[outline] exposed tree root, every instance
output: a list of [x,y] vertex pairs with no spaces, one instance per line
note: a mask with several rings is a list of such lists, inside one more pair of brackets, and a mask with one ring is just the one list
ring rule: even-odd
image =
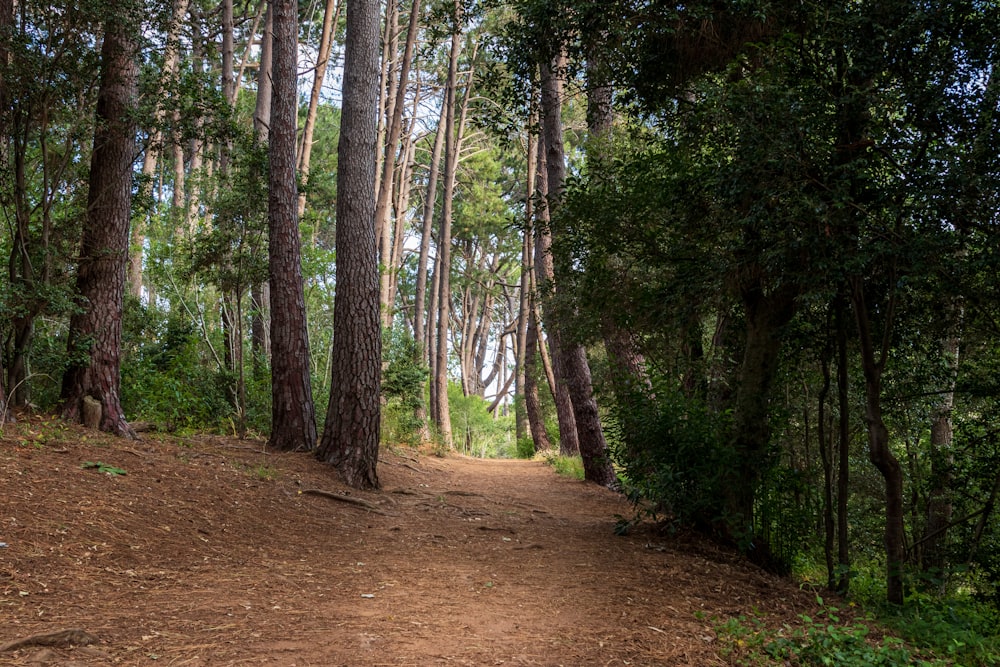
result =
[[8,642],[0,646],[0,653],[11,651],[30,646],[59,647],[78,646],[85,646],[97,642],[98,638],[81,629],[67,629],[55,632],[38,634]]
[[382,515],[389,516],[394,516],[383,510],[377,505],[366,500],[319,489],[303,489],[300,493],[310,495],[315,495],[357,506],[366,509],[371,512]]

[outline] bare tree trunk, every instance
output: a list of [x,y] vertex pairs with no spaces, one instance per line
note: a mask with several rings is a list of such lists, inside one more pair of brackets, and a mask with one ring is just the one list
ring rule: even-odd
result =
[[[204,143],[201,138],[196,137],[189,141],[189,164],[186,194],[186,207],[184,217],[183,234],[190,236],[196,231],[199,219],[200,199],[200,186],[204,179],[201,174],[203,162]],[[192,42],[192,58],[195,70],[199,71],[202,65],[202,26],[200,13],[192,11],[192,18],[193,35]],[[199,132],[204,123],[204,118],[195,118],[194,124]]]
[[[563,381],[560,363],[561,357],[558,332],[555,327],[547,324],[548,340],[543,339],[540,328],[537,331],[536,339],[546,376],[556,409],[560,443],[560,454],[566,456],[579,454],[579,439],[572,402],[566,385]],[[544,320],[539,314],[545,291],[553,288],[552,282],[554,267],[551,252],[551,241],[549,207],[547,202],[548,192],[548,173],[544,135],[539,137],[538,146],[537,189],[540,204],[536,211],[534,259],[534,289],[536,308],[536,321],[539,328]],[[546,354],[546,342],[551,354]]]
[[[9,102],[9,97],[4,69],[9,61],[10,55],[4,39],[0,39],[0,109],[6,109]],[[0,112],[0,172],[7,173],[9,161],[8,143],[10,132],[6,113]],[[0,0],[0,34],[6,34],[13,27],[14,11],[13,0]],[[8,421],[7,417],[8,405],[5,383],[5,372],[4,355],[0,352],[0,427]]]
[[221,87],[224,97],[231,107],[235,104],[236,92],[236,83],[234,78],[235,70],[234,23],[233,0],[222,0],[221,4],[222,14],[222,76]]
[[77,282],[81,308],[71,316],[68,340],[68,357],[71,361],[63,376],[61,397],[63,417],[71,421],[81,421],[85,399],[101,403],[99,429],[132,439],[136,436],[123,414],[119,398],[122,313],[128,258],[129,226],[131,207],[132,164],[135,157],[134,109],[137,102],[138,66],[138,49],[133,37],[136,31],[117,11],[107,18],[101,54],[101,79],[98,98],[88,197]]
[[[154,124],[149,136],[143,161],[140,189],[140,197],[147,201],[152,200],[153,185],[162,148],[163,138],[160,126],[163,122],[166,114],[162,107],[158,107],[154,115]],[[179,34],[183,18],[187,11],[188,0],[174,0],[172,12],[163,58],[162,77],[171,85],[178,71],[179,59]],[[129,271],[130,293],[137,298],[141,297],[143,280],[143,259],[144,251],[146,219],[137,218],[132,230]]]
[[448,76],[445,99],[446,112],[445,121],[445,160],[443,201],[438,246],[438,295],[438,302],[435,381],[438,407],[436,426],[444,443],[448,448],[452,447],[452,432],[450,420],[448,396],[448,332],[450,321],[450,307],[451,231],[452,201],[459,151],[455,127],[456,104],[458,80],[458,62],[461,46],[462,3],[456,0],[453,7],[453,21]]
[[850,555],[848,514],[850,443],[850,418],[848,364],[848,337],[844,311],[845,305],[843,296],[838,293],[835,303],[835,311],[837,346],[838,440],[837,503],[837,521],[838,565],[839,573],[836,591],[842,595],[847,595],[850,583]]
[[920,550],[920,560],[923,570],[941,576],[947,564],[945,548],[948,527],[952,520],[953,509],[952,500],[952,475],[953,457],[952,448],[953,434],[952,415],[959,362],[961,327],[963,316],[963,307],[956,299],[945,305],[947,317],[947,331],[941,342],[941,351],[948,369],[947,389],[941,396],[933,411],[930,439],[931,481],[927,510],[927,518]]
[[[381,257],[383,269],[380,281],[380,299],[383,316],[383,327],[391,327],[392,319],[391,285],[397,269],[391,258],[393,242],[392,236],[389,232],[389,204],[393,181],[392,175],[396,166],[396,158],[402,127],[402,118],[411,65],[415,48],[420,20],[421,0],[412,0],[405,45],[398,76],[398,81],[389,115],[388,130],[383,158],[382,171],[375,213],[376,227],[380,232]],[[402,156],[405,164],[406,156],[405,151]]]
[[536,378],[536,355],[539,344],[538,327],[538,320],[529,314],[529,320],[525,348],[525,386],[524,393],[525,407],[535,452],[550,451],[553,447],[546,430],[540,401],[538,384]]
[[273,78],[274,92],[271,109],[271,130],[269,134],[270,165],[268,206],[270,291],[275,305],[271,314],[272,362],[272,420],[269,446],[281,450],[314,450],[317,436],[311,387],[308,334],[301,267],[296,184],[297,66],[298,40],[297,0],[274,0],[273,5]]
[[375,177],[378,146],[375,112],[378,107],[378,39],[379,5],[378,0],[348,0],[341,124],[338,152],[336,247],[337,251],[333,362],[330,399],[319,458],[335,466],[348,484],[357,488],[378,488],[377,469],[380,434],[381,341],[379,303],[379,278],[375,219]]
[[[554,328],[560,338],[559,347],[560,369],[571,398],[586,480],[605,486],[614,486],[617,482],[604,436],[593,391],[590,370],[584,347],[579,343],[567,340],[557,322]],[[547,159],[548,183],[548,206],[550,214],[562,197],[565,178],[565,160],[562,133],[561,106],[562,87],[561,58],[554,63],[541,62],[542,128]],[[550,280],[555,282],[552,289],[558,288],[560,267],[554,267]]]
[[[268,2],[261,39],[261,48],[258,72],[258,83],[255,110],[253,117],[254,134],[258,143],[267,144],[269,140],[273,86],[272,76],[273,64],[273,14],[272,3]],[[267,281],[251,285],[251,340],[252,372],[255,378],[262,378],[266,366],[270,364],[271,354],[270,287]],[[298,212],[300,216],[302,199],[300,195]]]
[[[534,134],[529,132],[526,150],[527,171],[525,209],[525,227],[522,243],[521,270],[518,309],[517,330],[515,340],[515,431],[518,441],[531,434],[530,420],[525,404],[527,400],[527,358],[526,354],[532,293],[530,273],[533,269],[533,249],[532,238],[533,232],[534,198],[536,138]],[[537,382],[534,388],[537,400]],[[535,358],[531,362],[534,371]],[[522,397],[521,401],[516,400],[518,396]]]
[[[391,103],[389,93],[392,87],[393,69],[395,62],[398,40],[396,36],[398,21],[398,9],[396,0],[389,0],[386,4],[381,39],[380,76],[378,90],[378,98],[376,139],[378,150],[376,158],[375,191],[378,192],[381,186],[382,162],[383,154],[381,149],[384,145],[387,128],[386,118],[390,110],[386,107]],[[377,247],[381,240],[381,230],[376,227],[376,241]]]
[[433,145],[426,190],[424,195],[421,239],[416,280],[414,326],[414,338],[418,355],[422,362],[426,357],[428,346],[424,323],[425,312],[430,309],[425,305],[427,292],[428,262],[433,230],[433,217],[435,206],[440,161],[445,136],[443,130],[447,108],[444,102],[441,107],[441,113]]
[[254,133],[258,142],[265,143],[269,141],[271,121],[273,89],[274,16],[273,3],[268,1],[264,22],[264,27],[261,37],[256,103],[253,119]]
[[[732,471],[727,471],[728,478],[725,484],[730,524],[726,527],[732,537],[744,531],[753,531],[756,493],[763,472],[769,464],[767,445],[770,441],[770,422],[769,399],[774,378],[777,372],[781,341],[780,331],[793,317],[798,289],[793,283],[787,282],[769,291],[755,278],[750,278],[743,288],[741,297],[745,313],[745,344],[740,364],[733,410],[733,439],[737,462]],[[769,548],[764,540],[754,540],[754,550],[748,554],[754,561],[765,564],[770,560]]]
[[892,297],[887,309],[881,347],[876,350],[863,283],[859,277],[852,281],[851,296],[857,323],[862,365],[865,379],[866,402],[865,420],[868,432],[869,448],[869,458],[882,475],[885,483],[885,532],[887,600],[893,604],[902,604],[904,600],[902,570],[905,554],[905,542],[902,467],[889,446],[889,432],[884,422],[881,401],[881,379],[887,357],[893,313]]
[[[822,512],[824,531],[824,555],[827,572],[827,588],[833,592],[837,589],[837,576],[834,553],[836,538],[834,514],[833,483],[834,464],[832,454],[832,440],[827,431],[827,419],[826,408],[831,385],[830,365],[832,354],[832,346],[829,341],[829,327],[827,327],[827,342],[820,357],[821,370],[823,381],[817,400],[818,411],[817,416],[817,438],[823,475]],[[832,418],[829,423],[832,427]]]
[[[308,182],[314,133],[317,120],[319,101],[332,49],[333,35],[339,21],[339,17],[343,4],[343,0],[327,0],[317,59],[306,120],[303,129],[301,147],[298,154],[298,168],[299,176],[304,182]],[[304,191],[298,195],[298,214],[299,218],[303,217],[306,206],[306,195]]]
[[[227,369],[232,377],[229,393],[229,398],[236,415],[236,434],[240,439],[246,436],[246,381],[244,363],[243,299],[246,287],[242,284],[224,289],[222,297],[222,321]],[[222,14],[222,53],[221,88],[224,98],[231,108],[236,107],[237,85],[235,78],[235,58],[233,0],[223,0],[221,4]],[[224,139],[219,151],[218,169],[221,182],[227,181],[232,147],[229,139]],[[231,266],[231,256],[227,254],[222,261]],[[231,221],[216,221],[222,225],[232,225]]]
[[420,88],[419,82],[413,96],[413,103],[408,130],[404,133],[400,152],[404,162],[399,166],[393,205],[395,223],[393,235],[395,239],[389,264],[392,268],[389,284],[389,297],[386,303],[395,304],[396,296],[399,292],[399,273],[403,265],[403,242],[406,236],[406,214],[410,207],[410,195],[413,190],[413,166],[418,143],[413,139],[413,125],[415,124],[420,105]]
[[426,337],[428,341],[427,360],[429,371],[429,392],[430,420],[436,425],[440,412],[440,405],[437,392],[438,386],[436,381],[437,373],[436,335],[437,329],[437,304],[440,288],[440,252],[435,259],[435,268],[431,277],[430,297],[428,301],[427,314]]

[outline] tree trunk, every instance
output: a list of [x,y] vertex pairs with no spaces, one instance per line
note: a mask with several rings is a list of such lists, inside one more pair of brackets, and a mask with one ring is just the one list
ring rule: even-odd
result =
[[[198,228],[200,201],[200,186],[203,179],[201,174],[203,162],[204,142],[197,136],[189,141],[189,177],[186,183],[186,205],[182,235],[192,236]],[[194,71],[201,71],[203,66],[202,45],[203,36],[200,13],[192,11],[192,36],[191,55]],[[193,122],[199,135],[204,124],[204,118],[198,116]]]
[[[535,213],[534,276],[534,291],[538,329],[536,338],[547,380],[556,408],[560,445],[560,454],[564,456],[574,456],[580,453],[579,440],[572,402],[566,385],[562,378],[558,329],[546,319],[547,341],[543,339],[540,327],[543,319],[539,315],[546,291],[553,289],[553,279],[554,267],[551,252],[551,234],[548,197],[548,176],[545,137],[540,135],[538,143],[537,190],[540,204]],[[552,354],[546,355],[546,343]]]
[[[742,298],[745,314],[745,340],[743,356],[740,363],[733,411],[733,435],[736,463],[727,485],[730,495],[727,509],[735,522],[725,527],[732,537],[737,538],[742,534],[754,536],[754,504],[761,475],[770,463],[770,418],[769,401],[772,383],[777,372],[781,341],[781,330],[794,316],[797,287],[787,282],[767,292],[759,281],[752,279],[751,284],[743,287]],[[755,540],[756,550],[749,555],[762,563],[768,562],[769,554],[765,544]]]
[[920,542],[920,563],[924,571],[942,577],[947,563],[945,548],[948,527],[952,520],[953,509],[952,500],[952,476],[953,456],[952,452],[953,428],[951,416],[954,405],[955,389],[959,363],[960,333],[963,316],[963,307],[956,299],[945,305],[947,317],[947,331],[941,342],[941,352],[948,371],[947,388],[934,408],[930,436],[931,485],[927,509],[927,518],[923,536]]
[[442,103],[439,122],[433,145],[426,188],[424,195],[421,238],[416,279],[414,324],[414,337],[417,353],[422,363],[426,358],[428,345],[424,322],[425,311],[428,310],[426,303],[429,255],[431,245],[439,168],[445,136],[443,130],[447,109],[446,104]]
[[[434,139],[426,189],[424,195],[421,238],[416,279],[414,314],[414,331],[415,349],[418,363],[430,365],[430,361],[428,351],[434,339],[430,334],[433,330],[433,316],[436,306],[435,298],[427,299],[429,254],[432,240],[434,213],[440,161],[444,143],[443,125],[446,108],[442,103],[438,128]],[[430,371],[430,417],[436,422],[436,407],[437,403],[433,369]],[[415,416],[422,424],[426,424],[427,411],[422,404],[415,408]],[[432,281],[431,289],[433,298],[434,285]],[[424,434],[429,438],[429,431]]]
[[881,379],[887,357],[892,320],[893,303],[891,297],[886,314],[881,348],[876,350],[862,278],[854,278],[852,282],[851,296],[857,324],[862,366],[865,380],[865,420],[868,432],[869,458],[882,475],[885,483],[885,532],[887,600],[893,604],[902,604],[904,600],[902,570],[905,554],[905,539],[903,501],[903,480],[902,467],[889,446],[889,432],[884,422],[881,401]]
[[439,283],[440,273],[440,252],[435,259],[435,267],[430,279],[431,285],[427,311],[426,338],[428,342],[427,361],[429,372],[429,384],[428,389],[429,397],[430,419],[432,423],[437,424],[440,411],[440,405],[437,390],[438,386],[436,381],[437,375],[436,333],[437,329],[436,323],[438,309],[437,304],[440,287]]
[[[312,86],[307,114],[303,130],[301,147],[298,154],[298,168],[299,176],[304,182],[308,182],[310,167],[312,146],[321,92],[332,50],[333,36],[339,21],[339,17],[343,4],[342,0],[327,0],[325,9],[317,60]],[[304,191],[298,195],[298,215],[300,219],[304,214],[306,206],[306,195]]]
[[2,426],[8,422],[8,407],[4,379],[5,370],[3,366],[2,359],[0,359],[0,426]]
[[336,291],[331,391],[325,427],[318,457],[336,467],[346,482],[355,488],[378,488],[377,470],[380,430],[381,343],[379,303],[379,278],[376,233],[374,222],[379,68],[378,57],[379,3],[375,0],[348,0],[341,124],[338,150],[336,251]]
[[536,358],[539,341],[537,319],[530,315],[525,347],[525,381],[524,392],[525,408],[535,452],[550,451],[553,447],[552,443],[545,428],[544,416],[542,412],[537,381]]
[[101,54],[101,73],[86,213],[84,217],[82,244],[76,284],[80,308],[70,319],[68,339],[68,366],[63,376],[61,396],[63,418],[80,422],[85,398],[98,401],[101,406],[99,429],[132,439],[136,435],[125,419],[120,403],[120,364],[123,302],[128,261],[129,227],[131,208],[132,163],[135,157],[135,136],[134,115],[137,99],[138,68],[135,29],[122,15],[113,14],[107,18]]
[[[244,328],[242,315],[245,286],[238,284],[224,288],[221,300],[222,314],[221,322],[224,338],[227,370],[232,376],[229,392],[229,399],[236,415],[235,425],[237,436],[242,439],[246,434],[246,382],[244,364]],[[237,92],[234,67],[235,63],[233,0],[223,0],[221,4],[222,14],[222,50],[221,89],[224,98],[231,109],[235,107]],[[228,176],[233,142],[224,138],[219,150],[218,169],[220,182],[226,183]],[[222,259],[228,270],[232,269],[232,256],[228,252]],[[231,226],[233,222],[216,219],[216,225]]]
[[818,411],[817,416],[817,441],[823,473],[822,513],[824,530],[824,556],[827,572],[827,590],[835,591],[837,586],[837,577],[834,552],[836,540],[833,502],[833,473],[832,440],[828,435],[826,410],[831,384],[830,364],[832,355],[832,347],[829,343],[829,327],[827,327],[827,341],[820,359],[823,382],[817,400]]
[[412,131],[418,111],[420,101],[420,89],[418,85],[414,95],[411,121],[402,141],[400,152],[403,159],[398,171],[397,184],[393,201],[394,215],[395,220],[393,236],[394,240],[390,264],[393,267],[387,303],[394,304],[398,293],[398,276],[404,260],[404,244],[407,222],[407,215],[413,183],[412,176],[415,158],[416,142],[412,135]]
[[233,0],[222,0],[220,5],[222,10],[222,75],[221,88],[224,98],[231,107],[235,105],[236,95],[236,82],[234,77],[235,71],[234,23]]
[[450,322],[451,219],[452,215],[452,203],[458,157],[458,151],[455,120],[458,79],[458,62],[461,46],[462,3],[456,0],[453,7],[453,21],[448,75],[445,99],[446,112],[445,119],[445,161],[443,199],[438,246],[438,303],[435,381],[438,409],[436,425],[445,446],[452,448],[452,430],[450,420],[448,396],[448,333]]
[[314,450],[316,443],[315,414],[311,390],[308,335],[302,279],[297,208],[296,175],[297,75],[298,20],[297,0],[275,0],[273,4],[273,87],[269,141],[270,166],[268,206],[270,291],[274,305],[271,316],[272,366],[272,420],[269,447],[281,450]]
[[[380,232],[381,245],[382,274],[380,278],[380,299],[383,315],[383,327],[390,328],[392,320],[391,286],[396,270],[391,258],[393,243],[393,239],[389,231],[389,205],[394,181],[393,177],[402,127],[402,119],[409,74],[415,48],[420,20],[421,0],[412,0],[406,39],[398,76],[398,80],[392,103],[389,107],[390,115],[382,165],[382,172],[376,205],[375,220],[376,227]],[[405,152],[402,156],[405,164]]]
[[[614,486],[617,482],[601,426],[596,402],[594,398],[589,365],[584,347],[563,335],[561,323],[555,322],[553,329],[559,337],[559,366],[571,398],[579,444],[586,479],[604,486]],[[562,58],[552,63],[541,63],[542,122],[548,177],[548,204],[550,219],[553,211],[561,199],[565,180],[565,159],[562,134],[561,107],[562,83],[560,72]],[[553,290],[557,289],[562,268],[553,265],[553,273],[549,278],[554,281]]]
[[[140,198],[151,203],[153,194],[153,184],[160,156],[162,152],[163,135],[159,128],[166,116],[163,107],[157,107],[154,116],[154,123],[149,136],[142,167],[142,180],[140,186]],[[177,74],[179,63],[179,35],[183,19],[187,11],[188,0],[174,0],[171,19],[165,45],[162,77],[171,82]],[[129,272],[130,293],[137,298],[141,297],[143,278],[143,262],[145,235],[145,228],[148,224],[148,219],[138,218],[132,231]]]
[[835,303],[835,310],[837,345],[838,435],[837,512],[838,569],[839,573],[836,589],[839,594],[845,595],[849,592],[850,578],[850,555],[848,509],[849,488],[850,434],[850,418],[848,364],[848,337],[844,311],[845,305],[843,296],[838,293]]
[[[267,145],[269,138],[273,85],[273,14],[272,3],[268,2],[264,19],[264,27],[261,37],[261,47],[258,71],[258,81],[256,101],[253,119],[254,134],[258,143]],[[267,281],[251,285],[251,349],[253,374],[256,379],[262,377],[266,366],[270,364],[271,355],[270,316],[270,290]]]
[[[529,132],[526,153],[527,168],[524,231],[522,243],[521,269],[518,308],[517,330],[515,340],[515,433],[518,440],[525,438],[532,432],[526,405],[527,397],[527,344],[532,295],[530,274],[533,262],[533,247],[532,240],[533,230],[535,169],[537,164],[535,157],[537,139],[535,134]],[[534,383],[535,398],[537,402],[537,382]],[[531,359],[532,371],[535,367],[535,359]],[[522,401],[516,400],[518,396],[522,397]],[[533,346],[537,348],[537,338]],[[537,350],[533,348],[532,353],[536,354]]]

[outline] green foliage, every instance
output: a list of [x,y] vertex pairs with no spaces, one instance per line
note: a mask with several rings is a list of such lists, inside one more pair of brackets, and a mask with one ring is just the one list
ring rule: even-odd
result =
[[125,470],[121,468],[101,462],[93,462],[87,461],[82,464],[80,468],[87,469],[95,469],[99,472],[111,476],[123,476],[127,474]]
[[818,598],[820,608],[815,617],[804,614],[799,616],[800,623],[796,626],[786,624],[777,629],[768,628],[762,618],[741,616],[720,624],[716,629],[723,647],[723,652],[734,664],[745,665],[781,664],[798,666],[865,667],[901,667],[915,665],[931,667],[953,664],[936,658],[925,659],[897,638],[887,636],[880,641],[870,636],[870,628],[863,621],[841,620],[839,610],[832,606],[823,606],[823,600]]
[[513,458],[516,453],[516,443],[514,439],[514,416],[493,416],[487,411],[488,405],[483,398],[473,395],[465,396],[457,384],[449,383],[449,404],[454,446],[464,454],[486,458]]
[[531,459],[535,454],[534,442],[532,438],[528,437],[529,438],[518,438],[516,445],[516,458],[523,459]]
[[207,359],[193,324],[175,311],[167,314],[155,308],[148,308],[131,299],[126,302],[123,332],[123,347],[121,395],[123,408],[130,419],[139,418],[152,421],[167,429],[215,429],[225,423],[231,413],[225,392],[225,380],[216,373],[205,371],[211,362]]
[[[913,584],[908,592],[906,606],[889,605],[884,602],[884,583],[882,574],[865,567],[852,574],[852,597],[864,608],[872,611],[879,622],[891,628],[910,644],[934,655],[943,657],[955,664],[971,667],[1000,665],[1000,610],[993,604],[979,600],[967,590],[940,595],[936,592],[928,592]],[[911,584],[920,583],[911,577]]]
[[383,347],[384,367],[382,377],[382,395],[385,400],[382,412],[382,441],[391,444],[402,443],[414,446],[419,445],[425,426],[423,421],[417,415],[417,410],[424,405],[424,386],[429,375],[428,369],[417,361],[416,346],[408,332],[398,326],[385,333]]
[[684,396],[664,383],[655,387],[652,395],[637,392],[627,399],[620,399],[611,410],[615,422],[609,429],[616,444],[613,455],[622,472],[622,483],[628,497],[636,508],[637,516],[665,521],[673,527],[692,526],[711,531],[723,518],[723,473],[732,463],[733,451],[725,442],[725,418],[713,413],[698,401]]
[[553,453],[547,453],[543,458],[544,462],[552,467],[559,474],[568,477],[580,480],[585,480],[585,474],[581,456],[566,456]]

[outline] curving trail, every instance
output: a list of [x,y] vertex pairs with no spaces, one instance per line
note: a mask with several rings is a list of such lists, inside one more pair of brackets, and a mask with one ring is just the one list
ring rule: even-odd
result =
[[[380,469],[381,493],[348,492],[328,469],[305,454],[269,454],[250,443],[220,438],[152,438],[128,444],[71,428],[60,441],[26,442],[25,429],[41,432],[45,425],[7,425],[0,448],[0,540],[9,546],[0,550],[0,644],[76,628],[98,639],[91,646],[27,645],[0,653],[1,665],[414,665],[722,665],[711,621],[756,610],[789,618],[811,606],[811,596],[700,541],[659,536],[648,530],[626,537],[614,536],[615,514],[629,515],[629,505],[614,492],[558,476],[544,463],[385,453]],[[115,477],[80,465],[98,461],[128,472]],[[360,500],[342,503],[329,494]]]

